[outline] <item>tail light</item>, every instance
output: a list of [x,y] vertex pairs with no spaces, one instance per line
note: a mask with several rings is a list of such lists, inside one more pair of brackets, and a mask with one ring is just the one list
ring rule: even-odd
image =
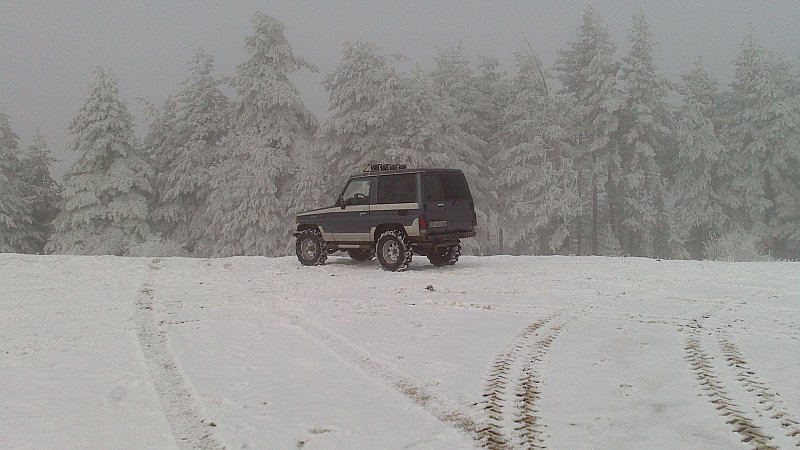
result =
[[420,216],[418,217],[418,221],[419,229],[422,230],[426,229],[428,228],[428,224],[427,220],[425,216]]

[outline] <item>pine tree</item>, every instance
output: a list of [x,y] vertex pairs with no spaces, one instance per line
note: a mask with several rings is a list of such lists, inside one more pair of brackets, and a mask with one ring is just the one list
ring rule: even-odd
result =
[[0,253],[5,252],[31,253],[36,251],[35,244],[42,237],[35,231],[30,189],[20,177],[22,166],[18,158],[18,138],[11,128],[9,119],[3,110],[0,110]]
[[[199,214],[206,208],[210,189],[210,170],[217,156],[219,144],[226,132],[227,99],[220,89],[221,80],[213,77],[213,57],[198,48],[189,64],[191,76],[182,83],[182,87],[176,95],[168,99],[151,124],[150,131],[145,141],[151,164],[155,170],[153,201],[155,205],[149,217],[154,228],[164,238],[179,244],[191,252],[197,247],[197,240],[204,236],[208,225]],[[200,247],[207,248],[211,243],[203,243]]]
[[496,203],[490,180],[486,176],[488,164],[483,160],[478,139],[460,127],[458,117],[446,100],[436,93],[431,78],[419,67],[410,77],[401,81],[401,94],[398,99],[397,115],[387,154],[390,160],[405,163],[412,167],[443,167],[459,169],[463,171],[471,188],[478,222],[478,234],[474,241],[466,242],[464,246],[465,253],[485,254],[496,245],[488,240],[488,219],[492,206]]
[[255,33],[247,38],[245,47],[251,58],[238,66],[232,82],[237,97],[233,103],[229,134],[223,145],[219,163],[212,169],[210,206],[206,213],[210,221],[209,240],[215,240],[214,255],[284,255],[289,252],[293,213],[298,207],[294,197],[297,188],[296,167],[312,142],[318,124],[312,113],[304,106],[297,90],[290,80],[289,75],[301,69],[317,70],[314,66],[302,58],[295,56],[284,34],[284,27],[278,20],[259,12],[253,18]]
[[745,36],[735,63],[735,79],[731,85],[733,114],[726,121],[724,141],[730,153],[722,174],[728,181],[725,190],[728,195],[723,199],[734,223],[758,236],[770,250],[780,256],[797,257],[800,247],[800,181],[800,111],[796,80],[791,72],[791,66],[785,59],[777,57],[756,43],[752,32]]
[[[619,185],[619,156],[615,137],[619,123],[619,112],[622,100],[617,84],[618,64],[613,60],[616,47],[609,37],[608,28],[593,7],[587,6],[584,12],[582,24],[579,28],[577,39],[569,43],[567,49],[560,50],[556,66],[558,77],[564,87],[563,92],[573,95],[577,106],[581,108],[582,115],[577,128],[579,134],[578,157],[591,159],[592,169],[592,254],[617,252],[618,242],[615,236],[605,236],[602,241],[607,244],[607,248],[598,248],[600,229],[616,230],[615,206],[619,203],[614,187]],[[605,196],[608,209],[607,216],[601,217],[599,201]],[[611,225],[609,227],[601,226],[601,220]],[[601,182],[605,174],[606,180]]]
[[379,47],[365,40],[359,40],[354,42],[346,42],[343,49],[342,59],[335,71],[325,77],[323,85],[330,95],[329,109],[333,114],[320,129],[318,139],[322,149],[333,170],[328,171],[329,175],[325,183],[327,191],[339,191],[342,176],[356,173],[367,163],[397,162],[390,160],[387,151],[393,145],[391,141],[397,128],[398,110],[403,93],[402,78],[396,71],[394,63],[403,57],[385,55]]
[[30,145],[22,155],[21,164],[21,178],[26,184],[32,196],[32,213],[33,221],[32,225],[36,238],[33,244],[35,253],[43,252],[46,241],[51,232],[51,224],[58,211],[57,206],[59,199],[57,183],[53,179],[48,168],[54,161],[41,133],[37,130]]
[[[640,256],[656,256],[656,240],[663,231],[664,176],[671,176],[673,156],[669,151],[668,139],[670,130],[667,125],[667,108],[663,101],[669,89],[669,82],[659,74],[653,60],[654,41],[643,13],[639,12],[633,18],[630,33],[631,49],[623,59],[622,78],[625,82],[621,129],[622,137],[620,152],[623,177],[621,185],[622,210],[617,212],[622,219],[623,248],[629,254]],[[668,170],[662,174],[662,167]]]
[[502,149],[492,161],[497,171],[498,189],[504,193],[501,205],[505,212],[504,221],[507,226],[506,241],[520,253],[532,253],[571,252],[569,239],[574,233],[575,220],[579,213],[577,174],[574,168],[577,136],[575,129],[580,117],[581,110],[575,107],[573,97],[568,94],[547,94],[534,55],[518,52],[516,57],[518,72],[511,84],[510,103],[505,111],[504,120],[505,126],[501,133]]
[[465,141],[459,144],[470,147],[458,160],[468,166],[477,169],[470,179],[474,195],[478,200],[477,205],[479,221],[477,240],[483,253],[493,253],[498,250],[497,221],[497,194],[493,185],[493,173],[487,159],[496,148],[490,149],[490,143],[496,138],[498,115],[493,103],[496,88],[490,77],[499,76],[495,71],[496,67],[491,60],[482,59],[481,78],[475,76],[470,66],[470,62],[464,53],[463,48],[460,44],[456,47],[439,48],[434,60],[434,67],[430,74],[434,91],[452,110],[458,127],[464,132]]
[[[487,194],[491,189],[482,169],[483,160],[477,139],[462,129],[457,116],[449,102],[439,94],[430,76],[418,68],[409,76],[402,76],[395,71],[394,64],[401,57],[384,55],[381,49],[371,43],[362,40],[345,44],[342,61],[335,71],[326,77],[324,84],[330,95],[330,109],[335,113],[320,130],[319,141],[324,152],[332,162],[336,179],[328,179],[329,190],[338,191],[341,175],[352,174],[365,165],[376,162],[404,163],[414,167],[451,167],[461,169],[465,174],[472,189],[480,228],[487,230],[487,211],[491,203]],[[477,239],[477,246],[467,245],[466,252],[485,253],[490,246],[486,233]]]
[[676,127],[679,156],[670,196],[675,204],[670,209],[670,232],[669,243],[673,256],[681,258],[689,257],[700,258],[703,244],[710,234],[720,235],[726,221],[720,198],[721,184],[719,165],[726,157],[726,150],[720,141],[715,123],[720,101],[716,82],[704,68],[702,59],[696,59],[692,71],[682,77],[682,83],[676,88],[683,98]]
[[110,69],[97,67],[93,72],[88,88],[88,97],[69,126],[73,139],[68,148],[80,155],[65,177],[61,194],[60,211],[54,222],[54,229],[46,248],[55,253],[78,254],[104,254],[125,255],[131,247],[144,241],[150,233],[147,222],[150,169],[133,133],[133,118],[119,95],[117,81]]

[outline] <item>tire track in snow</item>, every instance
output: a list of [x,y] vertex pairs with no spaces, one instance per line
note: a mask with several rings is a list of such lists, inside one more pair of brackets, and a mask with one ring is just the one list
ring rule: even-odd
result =
[[392,388],[431,414],[439,420],[452,426],[458,430],[468,433],[473,433],[476,429],[476,423],[467,413],[452,405],[443,396],[427,387],[418,380],[403,372],[399,368],[382,361],[368,351],[336,333],[293,314],[273,303],[270,312],[284,319],[330,349],[350,364],[360,368],[365,372],[382,383]]
[[145,282],[138,293],[136,301],[136,312],[135,319],[138,337],[155,389],[179,447],[190,449],[224,449],[214,436],[213,429],[217,425],[203,419],[194,399],[192,392],[186,382],[169,345],[164,321],[157,321],[156,317],[153,290],[150,284]]
[[[375,380],[399,393],[432,415],[440,421],[470,436],[474,434],[478,425],[469,414],[452,404],[442,395],[426,386],[422,382],[407,374],[395,366],[384,361],[367,350],[335,332],[293,313],[274,300],[268,299],[263,304],[262,309],[283,319],[332,351],[351,365],[359,368]],[[252,290],[252,281],[241,279],[238,283]],[[269,289],[254,291],[254,296],[268,292]]]
[[720,379],[720,370],[715,368],[713,359],[702,345],[701,336],[703,329],[702,321],[711,316],[707,313],[692,320],[687,326],[687,337],[685,349],[685,357],[695,375],[701,389],[715,408],[731,427],[733,431],[741,436],[741,441],[749,444],[756,449],[772,449],[777,448],[772,443],[772,437],[765,434],[760,427],[756,425],[751,417],[746,414],[741,406],[737,404]]
[[757,409],[761,411],[762,415],[771,419],[784,430],[787,437],[795,439],[795,446],[800,448],[800,421],[793,415],[785,410],[785,406],[778,395],[763,381],[759,377],[743,357],[741,352],[724,330],[717,330],[717,336],[718,342],[728,366],[735,372],[737,381],[749,392],[757,398]]
[[542,449],[546,448],[542,430],[541,418],[538,414],[537,405],[541,395],[541,385],[544,381],[539,373],[541,366],[546,362],[552,345],[558,336],[570,322],[584,316],[593,306],[580,306],[577,310],[565,313],[555,312],[529,324],[520,331],[505,350],[497,355],[485,380],[482,410],[486,417],[480,428],[476,433],[476,441],[483,447],[492,449],[525,448]]

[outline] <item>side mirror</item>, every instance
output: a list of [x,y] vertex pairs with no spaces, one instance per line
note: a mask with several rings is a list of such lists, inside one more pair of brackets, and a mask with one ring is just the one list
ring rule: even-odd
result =
[[337,200],[337,206],[340,206],[341,209],[345,209],[346,205],[347,205],[347,201],[346,201],[340,196]]

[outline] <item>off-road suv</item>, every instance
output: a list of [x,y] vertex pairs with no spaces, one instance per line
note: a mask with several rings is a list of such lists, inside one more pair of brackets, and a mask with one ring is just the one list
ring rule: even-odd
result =
[[404,165],[373,164],[366,167],[362,173],[350,178],[334,206],[301,213],[296,216],[296,255],[303,265],[322,265],[330,252],[343,251],[357,261],[368,261],[376,256],[384,268],[391,271],[402,271],[409,265],[413,253],[427,256],[431,263],[438,267],[457,263],[461,250],[460,239],[475,236],[476,217],[473,200],[466,180],[461,170],[445,169],[409,169]]

